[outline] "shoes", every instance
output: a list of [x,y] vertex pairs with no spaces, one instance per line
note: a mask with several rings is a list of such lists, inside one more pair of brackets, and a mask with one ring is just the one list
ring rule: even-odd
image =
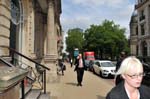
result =
[[82,86],[81,82],[80,85],[81,86]]
[[82,86],[82,84],[80,83],[78,83],[77,86]]
[[77,85],[78,86],[80,86],[79,82]]

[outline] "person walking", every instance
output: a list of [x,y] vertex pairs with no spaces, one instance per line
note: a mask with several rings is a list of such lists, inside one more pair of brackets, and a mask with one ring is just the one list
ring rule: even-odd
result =
[[122,63],[120,68],[119,69],[116,74],[119,75],[121,75],[124,80],[110,90],[106,96],[106,99],[150,99],[150,93],[149,95],[150,89],[150,88],[140,83],[142,83],[143,76],[145,75],[143,70],[143,66],[139,59],[138,60],[135,56],[131,56],[126,58],[125,58]]
[[[120,55],[120,59],[117,61],[116,66],[116,71],[115,69],[116,73],[120,67],[120,66],[122,62],[126,57],[126,53],[125,52],[121,52]],[[121,76],[120,75],[116,75],[118,76],[115,76],[115,85],[117,85],[119,83],[123,80]]]
[[70,62],[71,68],[73,64],[73,61],[71,57]]
[[79,54],[75,62],[75,67],[74,71],[76,71],[77,75],[77,83],[78,81],[77,86],[82,86],[82,82],[84,73],[84,61],[82,57],[82,54]]
[[64,67],[65,69],[64,65],[65,66],[62,59],[59,59],[58,62],[59,68],[60,66],[60,70],[62,74],[63,76],[64,74]]

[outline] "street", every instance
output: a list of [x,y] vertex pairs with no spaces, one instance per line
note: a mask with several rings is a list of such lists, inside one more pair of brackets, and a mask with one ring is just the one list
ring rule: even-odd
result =
[[75,71],[74,73],[74,67],[72,67],[71,69],[70,64],[66,63],[66,71],[64,72],[64,76],[60,75],[58,75],[58,79],[57,83],[53,83],[49,84],[47,90],[51,91],[50,92],[51,99],[105,99],[105,97],[108,91],[114,86],[113,79],[109,79],[98,77],[100,76],[95,75],[91,72],[87,71],[84,72],[83,84],[82,88],[81,86],[77,86],[76,73]]

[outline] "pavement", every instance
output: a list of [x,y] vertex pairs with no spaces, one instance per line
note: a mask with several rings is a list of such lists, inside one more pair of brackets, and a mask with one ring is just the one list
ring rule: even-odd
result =
[[110,79],[109,81],[98,76],[93,74],[92,72],[86,71],[84,73],[83,82],[83,86],[77,86],[76,72],[74,72],[74,67],[71,68],[70,65],[71,64],[65,63],[66,67],[66,69],[64,73],[64,75],[57,75],[57,80],[53,83],[47,83],[47,90],[48,92],[49,90],[51,99],[105,99],[106,94],[111,90],[114,85],[113,80]]

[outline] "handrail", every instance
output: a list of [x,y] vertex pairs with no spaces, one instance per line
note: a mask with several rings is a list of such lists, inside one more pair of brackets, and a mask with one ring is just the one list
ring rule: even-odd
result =
[[13,67],[15,66],[11,64],[2,58],[0,56],[0,60],[4,63],[8,65],[9,67]]
[[32,62],[40,66],[44,69],[46,69],[43,71],[44,81],[44,85],[43,83],[44,89],[44,93],[46,93],[46,70],[50,70],[51,69],[33,60],[22,54],[18,52],[12,48],[8,48],[10,47],[7,48],[11,51],[13,51],[11,52],[19,55]]
[[33,60],[22,54],[18,52],[12,48],[7,47],[9,48],[7,49],[9,49],[13,52],[14,52],[19,55],[33,62],[33,63],[37,63],[35,64],[39,65],[45,69],[49,70],[51,69]]
[[[41,82],[43,82],[42,86],[43,84],[42,88],[44,91],[45,94],[46,92],[46,70],[50,70],[51,69],[41,64],[26,56],[18,52],[14,49],[9,47],[4,46],[0,46],[0,47],[4,47],[9,49],[12,54],[11,53],[12,57],[13,58],[14,58],[14,54],[20,55],[22,57],[36,64],[36,68],[37,66],[37,65],[43,68],[44,69],[42,73],[43,77],[43,81]],[[24,81],[22,81],[22,99],[24,99],[24,94],[25,96],[24,89],[24,83],[23,85]],[[7,62],[3,59],[0,57],[0,61],[1,61],[11,67],[13,66],[13,65]]]

